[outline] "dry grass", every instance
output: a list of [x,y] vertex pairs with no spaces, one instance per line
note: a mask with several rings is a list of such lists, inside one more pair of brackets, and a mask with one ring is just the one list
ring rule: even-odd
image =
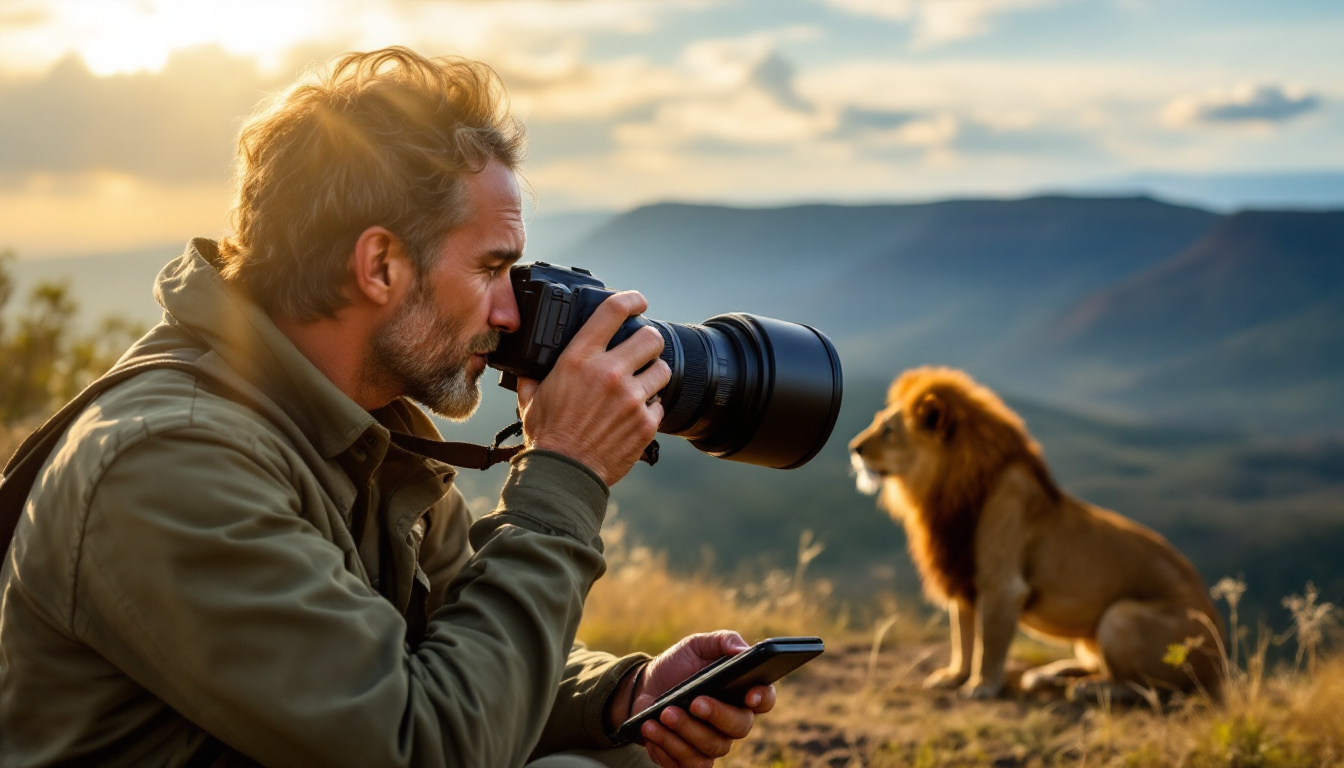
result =
[[806,582],[806,564],[820,549],[806,538],[800,547],[799,565],[793,573],[772,570],[760,580],[732,586],[709,574],[682,576],[669,572],[664,555],[627,540],[625,527],[611,508],[603,535],[609,572],[593,586],[578,635],[591,646],[617,653],[640,651],[656,654],[691,633],[734,628],[751,642],[769,637],[791,635],[827,635],[846,630],[846,619],[834,613],[831,586],[827,581]]
[[[619,653],[634,649],[655,653],[688,633],[726,627],[738,629],[751,640],[779,634],[822,634],[829,652],[780,683],[780,705],[719,765],[729,768],[895,767],[1018,766],[1298,768],[1344,765],[1344,657],[1330,655],[1326,649],[1334,609],[1307,592],[1286,601],[1302,608],[1295,626],[1281,636],[1262,629],[1252,650],[1238,650],[1239,665],[1229,668],[1225,699],[1217,704],[1197,695],[1159,705],[1128,708],[1084,706],[1057,699],[1017,696],[990,702],[963,701],[954,694],[921,690],[919,680],[947,659],[946,627],[932,627],[914,605],[899,611],[890,597],[851,609],[838,605],[825,582],[805,580],[805,561],[792,573],[775,571],[750,584],[733,586],[708,575],[681,576],[670,573],[659,554],[626,541],[618,524],[608,538],[611,572],[595,586],[580,634],[593,646]],[[1066,651],[1021,638],[1012,651],[1018,669],[1060,657]],[[1297,641],[1300,663],[1271,667],[1272,646]],[[1242,594],[1224,584],[1219,599]],[[1245,638],[1245,630],[1234,626],[1233,638]],[[800,554],[817,545],[803,541]]]

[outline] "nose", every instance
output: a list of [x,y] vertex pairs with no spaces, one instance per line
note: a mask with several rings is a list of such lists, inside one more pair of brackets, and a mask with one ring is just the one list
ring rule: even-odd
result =
[[499,281],[495,288],[491,306],[490,323],[491,327],[505,333],[512,333],[517,331],[521,324],[520,313],[512,286],[512,281],[506,278]]
[[859,456],[863,455],[863,444],[857,441],[853,441],[849,446],[852,453]]

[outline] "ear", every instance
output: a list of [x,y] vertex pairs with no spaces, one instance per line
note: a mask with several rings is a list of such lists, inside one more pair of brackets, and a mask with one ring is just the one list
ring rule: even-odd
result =
[[406,294],[414,283],[415,275],[414,270],[400,241],[393,233],[381,226],[372,226],[363,231],[355,241],[350,260],[353,293],[352,300],[365,301],[381,307],[395,304]]
[[945,432],[949,419],[946,405],[936,394],[928,393],[920,398],[914,410],[915,419],[917,424],[924,429],[931,432],[940,434]]

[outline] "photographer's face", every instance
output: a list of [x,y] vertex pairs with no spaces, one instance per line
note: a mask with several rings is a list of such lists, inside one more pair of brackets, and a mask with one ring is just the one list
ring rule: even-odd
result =
[[486,355],[496,348],[500,334],[517,330],[520,319],[508,271],[521,255],[525,244],[520,195],[513,173],[494,159],[482,171],[466,176],[467,199],[473,215],[444,238],[435,265],[421,278],[393,316],[374,334],[372,350],[376,363],[399,382],[404,393],[445,418],[460,420],[469,417],[480,403],[479,380],[486,366]]

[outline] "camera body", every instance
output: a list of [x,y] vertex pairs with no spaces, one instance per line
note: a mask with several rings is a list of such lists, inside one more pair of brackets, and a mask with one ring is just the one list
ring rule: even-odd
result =
[[[586,269],[555,266],[541,261],[512,267],[510,275],[521,317],[519,331],[501,336],[497,350],[489,355],[489,364],[505,374],[538,379],[544,378],[560,354],[601,303],[614,293]],[[654,325],[640,315],[627,320],[615,335],[609,347],[618,344],[645,325]],[[512,380],[505,380],[504,386],[513,390]]]
[[[839,357],[827,336],[809,326],[743,313],[730,313],[712,317],[698,325],[666,322],[638,316],[629,317],[611,338],[607,348],[615,347],[644,326],[654,327],[664,339],[661,357],[672,372],[668,384],[658,393],[665,413],[657,431],[687,438],[696,449],[720,458],[778,468],[793,468],[805,464],[822,448],[833,429],[841,404],[842,378]],[[588,271],[537,262],[512,266],[510,275],[520,314],[519,330],[502,336],[497,350],[489,355],[489,365],[501,371],[500,386],[515,390],[518,376],[542,380],[570,342],[603,301],[614,293]]]

